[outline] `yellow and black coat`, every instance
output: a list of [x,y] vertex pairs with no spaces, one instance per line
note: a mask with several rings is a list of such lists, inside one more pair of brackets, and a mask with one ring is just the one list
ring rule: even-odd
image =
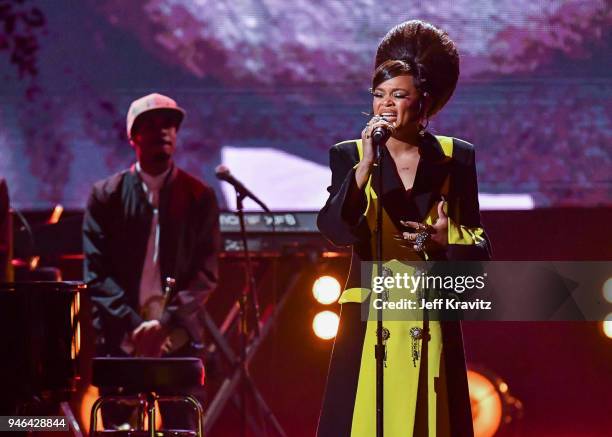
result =
[[[374,261],[376,215],[379,199],[383,198],[383,237],[404,229],[399,221],[408,220],[433,224],[437,218],[437,202],[444,198],[447,202],[449,244],[444,251],[419,255],[425,260],[489,260],[491,255],[489,240],[482,226],[480,218],[474,146],[456,138],[437,136],[426,133],[420,147],[420,157],[412,190],[405,191],[393,160],[386,152],[383,163],[383,192],[381,197],[376,191],[378,174],[374,170],[364,190],[357,189],[354,171],[362,156],[361,140],[346,141],[335,145],[330,149],[330,163],[332,178],[328,200],[318,216],[318,228],[329,240],[340,246],[352,246],[351,268],[344,293],[340,300],[342,304],[339,330],[334,344],[317,437],[359,436],[364,434],[354,428],[359,421],[355,419],[358,385],[363,368],[361,364],[368,323],[362,321],[360,301],[352,291],[361,290],[361,261]],[[439,322],[443,358],[440,362],[447,389],[445,416],[448,430],[440,435],[473,436],[462,336],[459,322]],[[414,435],[431,435],[426,429],[436,428],[427,422],[437,415],[427,411],[427,400],[415,402],[410,422]],[[427,391],[419,390],[418,397],[427,397]],[[406,256],[414,258],[416,253],[406,250]],[[393,256],[384,251],[384,261]],[[417,373],[416,379],[423,378]]]

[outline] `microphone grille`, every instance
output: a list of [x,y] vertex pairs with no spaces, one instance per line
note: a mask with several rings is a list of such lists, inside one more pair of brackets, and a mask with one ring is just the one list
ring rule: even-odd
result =
[[230,175],[230,171],[228,167],[222,164],[219,164],[215,169],[215,173],[217,177],[222,176],[228,176]]

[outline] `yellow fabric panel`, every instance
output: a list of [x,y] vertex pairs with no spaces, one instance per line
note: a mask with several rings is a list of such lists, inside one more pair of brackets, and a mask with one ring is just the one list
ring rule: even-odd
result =
[[[384,327],[390,331],[390,337],[387,343],[387,358],[384,373],[385,436],[394,437],[402,437],[413,436],[419,383],[426,383],[419,378],[421,359],[413,363],[411,353],[413,344],[410,329],[414,327],[423,328],[423,321],[393,320],[383,311]],[[376,361],[374,357],[374,346],[376,342],[376,332],[375,309],[370,305],[370,319],[367,323],[360,365],[360,370],[350,437],[370,437],[375,435],[376,423],[375,419],[376,385]],[[446,393],[445,381],[440,376],[441,369],[442,337],[440,323],[432,321],[429,324],[429,339],[427,348],[427,399],[429,415],[428,420],[429,437],[448,436],[448,424],[444,420],[447,414],[437,417],[436,412],[446,411],[448,407],[445,403]],[[396,259],[392,259],[383,265],[391,270],[395,274],[415,274],[415,269],[409,263],[401,262]],[[403,299],[418,300],[417,295],[405,289],[391,288],[389,294],[391,301],[399,302]],[[415,310],[413,315],[406,309],[406,319],[417,318],[421,311]],[[380,295],[372,293],[373,298]],[[443,429],[436,429],[439,424]],[[436,387],[436,379],[440,385]]]
[[442,136],[436,136],[436,138],[440,144],[446,157],[451,158],[453,155],[453,141],[452,137]]
[[351,288],[345,290],[341,295],[338,301],[339,304],[350,303],[361,303],[365,301],[370,294],[371,290],[363,288]]
[[356,140],[355,140],[357,144],[358,154],[360,162],[363,158],[363,151],[362,140],[360,139]]
[[[376,198],[376,194],[371,187],[372,176],[370,176],[367,181],[365,188],[366,198],[367,203],[365,213],[364,211],[364,216],[368,217],[368,224],[371,230],[375,231],[376,227],[375,225],[376,221],[371,221],[371,212],[376,210],[373,209],[375,208],[371,208],[372,201]],[[363,158],[363,152],[362,139],[354,140],[356,143],[358,152],[359,160],[360,162]],[[357,164],[353,167],[355,168],[359,165]],[[375,211],[373,217],[376,218]]]
[[[386,437],[450,437],[447,424],[443,424],[441,429],[437,429],[437,424],[442,419],[436,417],[435,411],[448,411],[448,405],[439,399],[439,392],[448,390],[446,386],[436,386],[435,380],[446,381],[440,377],[442,350],[442,336],[439,322],[429,322],[430,339],[428,345],[428,409],[430,413],[428,419],[429,436],[413,436],[419,379],[420,359],[414,367],[410,355],[412,342],[409,330],[414,326],[422,327],[423,322],[387,321],[383,324],[392,334],[387,343],[387,364],[384,370],[384,404],[385,408],[384,427]],[[369,321],[366,328],[356,398],[350,437],[371,437],[376,435],[376,395],[376,387],[374,349],[376,342],[376,321]],[[442,417],[449,415],[443,413]]]
[[[427,343],[427,380],[420,381],[421,358],[414,365],[411,356],[413,342],[409,332],[412,327],[423,327],[423,321],[396,321],[385,319],[384,325],[391,333],[387,346],[387,359],[384,371],[385,437],[413,437],[419,383],[427,385],[428,423],[429,437],[449,437],[447,386],[442,373],[443,346],[440,322],[429,321],[429,339]],[[376,432],[375,408],[376,396],[376,361],[374,355],[374,346],[376,342],[376,321],[368,321],[361,356],[359,376],[352,421],[350,437],[372,437]],[[383,208],[383,258],[395,274],[403,271],[414,272],[411,261],[421,261],[420,256],[409,249],[405,248],[392,236],[399,231]],[[449,244],[475,244],[483,233],[482,229],[471,229],[455,224],[449,218]],[[376,248],[376,215],[378,206],[378,198],[372,187],[370,177],[365,188],[367,207],[364,214],[372,234],[371,247]],[[370,295],[373,299],[379,296],[367,288],[353,288],[343,291],[338,303],[353,305],[364,303]],[[450,159],[453,153],[453,138],[438,136],[438,140],[446,157]],[[438,218],[436,201],[426,216],[425,223],[434,224]],[[401,290],[392,290],[389,297],[394,300],[406,297]],[[441,194],[448,196],[450,180],[447,176]],[[363,158],[362,140],[356,140],[359,158]]]
[[481,244],[485,242],[483,235],[484,233],[484,229],[480,227],[475,227],[471,228],[454,222],[449,216],[448,221],[448,244],[466,245]]
[[[375,233],[376,233],[377,217],[376,208],[378,204],[376,192],[372,189],[371,184],[372,177],[370,176],[365,189],[367,204],[364,216],[366,216],[369,228],[372,232],[372,239],[371,243],[373,248],[376,247]],[[452,137],[440,136],[436,136],[444,152],[447,157],[452,157],[453,147]],[[432,225],[438,220],[437,207],[435,202],[424,221],[427,224]],[[385,211],[383,209],[383,229],[393,229],[393,232],[399,232]],[[391,233],[385,232],[383,247],[390,247],[395,246]],[[448,191],[451,178],[447,177],[443,185],[441,194],[448,197]],[[357,146],[358,154],[360,161],[363,156],[362,140],[355,140]],[[423,252],[425,260],[429,260],[430,256],[425,252]],[[448,213],[446,206],[444,211]],[[404,256],[407,251],[404,250]],[[415,260],[418,259],[415,254]],[[402,258],[400,254],[399,258]]]

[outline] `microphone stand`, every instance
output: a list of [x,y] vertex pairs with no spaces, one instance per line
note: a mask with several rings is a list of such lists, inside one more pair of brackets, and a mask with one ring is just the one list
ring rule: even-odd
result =
[[257,300],[255,279],[248,245],[244,215],[243,201],[246,196],[245,193],[236,190],[237,208],[237,212],[239,219],[241,236],[243,245],[243,251],[245,262],[247,280],[247,284],[243,289],[239,302],[240,367],[241,375],[240,389],[241,421],[242,436],[246,437],[247,433],[247,386],[248,382],[247,359],[246,353],[248,334],[248,311],[249,294],[253,299],[253,303],[256,321],[255,326],[255,335],[257,338],[260,334],[260,319],[258,299]]
[[[386,352],[386,347],[383,336],[383,312],[382,307],[377,310],[377,318],[376,333],[377,339],[375,347],[376,371],[376,437],[384,437],[384,363]],[[377,239],[376,250],[377,270],[376,274],[379,276],[383,275],[383,218],[383,159],[386,149],[385,145],[386,140],[380,141],[376,148],[376,155],[377,171],[378,175],[375,189],[378,194],[377,223]]]

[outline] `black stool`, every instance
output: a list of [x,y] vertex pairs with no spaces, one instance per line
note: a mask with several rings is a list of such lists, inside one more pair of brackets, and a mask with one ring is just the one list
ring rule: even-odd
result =
[[[181,436],[185,435],[203,437],[203,426],[202,422],[203,412],[201,404],[194,396],[189,395],[165,394],[191,390],[204,384],[204,369],[200,359],[196,358],[123,358],[105,357],[93,359],[92,374],[92,384],[101,389],[117,389],[117,394],[102,396],[92,405],[90,425],[90,436],[113,435],[147,436],[156,437],[162,435]],[[137,430],[124,432],[118,431],[97,432],[97,413],[104,403],[130,399],[137,401],[138,409]],[[163,401],[186,402],[191,406],[197,415],[197,431],[180,432],[169,430],[155,430],[156,414],[155,401]],[[148,415],[148,431],[144,430],[145,410]]]

